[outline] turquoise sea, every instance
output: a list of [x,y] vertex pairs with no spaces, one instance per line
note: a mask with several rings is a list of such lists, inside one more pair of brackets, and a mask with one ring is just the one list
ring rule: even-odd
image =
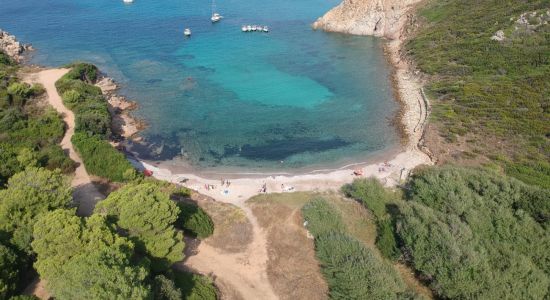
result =
[[[217,9],[225,18],[217,24],[210,23],[211,3],[205,0],[137,0],[128,5],[119,0],[0,0],[0,27],[17,36],[21,41],[32,43],[38,50],[33,54],[32,63],[49,66],[58,66],[77,60],[93,62],[122,85],[122,94],[139,103],[139,110],[134,113],[150,125],[142,134],[147,145],[131,147],[143,158],[158,161],[174,161],[202,170],[239,169],[266,171],[295,171],[313,167],[332,167],[364,159],[398,146],[397,130],[389,124],[399,105],[393,100],[390,79],[390,68],[383,55],[381,40],[368,37],[356,37],[311,30],[310,23],[340,2],[336,0],[283,0],[273,1],[251,0],[217,0]],[[241,33],[242,24],[260,24],[270,26],[270,33]],[[194,34],[189,38],[183,37],[183,29],[189,27]]]

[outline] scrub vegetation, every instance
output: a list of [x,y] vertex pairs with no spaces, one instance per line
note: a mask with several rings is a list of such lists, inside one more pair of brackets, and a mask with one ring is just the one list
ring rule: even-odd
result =
[[[487,170],[449,167],[419,170],[412,178],[402,198],[398,197],[387,198],[376,184],[364,184],[371,181],[359,180],[343,189],[369,208],[385,206],[385,216],[393,226],[388,226],[388,240],[392,238],[400,253],[399,259],[411,265],[420,275],[438,296],[445,298],[474,299],[493,299],[510,297],[516,299],[547,299],[550,285],[549,255],[547,250],[550,246],[549,222],[550,218],[550,191],[536,186],[529,186],[518,180]],[[385,244],[379,243],[382,233],[379,225],[377,245],[383,254],[393,259],[397,258],[385,253]]]
[[74,171],[74,163],[66,156],[58,144],[64,133],[64,123],[55,110],[40,104],[38,98],[43,92],[43,88],[37,85],[33,86],[23,83],[17,78],[16,73],[19,67],[4,53],[0,51],[0,187],[5,186],[8,179],[16,173],[24,170],[27,166],[42,167],[52,170],[58,169],[67,174]]
[[[441,135],[451,144],[466,143],[469,150],[461,152],[460,158],[474,158],[481,156],[489,159],[508,174],[527,183],[550,188],[550,25],[549,4],[548,0],[516,1],[490,0],[486,1],[469,0],[463,1],[444,0],[430,2],[418,12],[423,23],[407,44],[406,49],[422,71],[430,75],[430,83],[427,87],[433,107],[432,120]],[[503,37],[500,41],[492,38],[498,31],[502,31]],[[454,161],[456,154],[447,153],[446,160]]]
[[108,103],[102,94],[101,89],[93,85],[98,77],[98,69],[93,65],[85,63],[76,63],[69,66],[71,70],[56,82],[56,87],[63,100],[65,106],[72,110],[75,115],[75,134],[72,139],[73,144],[83,160],[86,170],[91,174],[117,182],[129,181],[135,179],[137,175],[134,169],[122,154],[112,147],[107,140],[111,135],[111,116],[108,110]]
[[321,267],[321,271],[327,281],[329,289],[329,298],[334,299],[414,299],[418,296],[408,290],[402,279],[392,265],[376,255],[373,250],[368,248],[361,242],[350,235],[341,215],[337,211],[328,201],[322,198],[316,198],[302,207],[303,218],[307,221],[307,228],[314,237],[315,241],[315,251]]

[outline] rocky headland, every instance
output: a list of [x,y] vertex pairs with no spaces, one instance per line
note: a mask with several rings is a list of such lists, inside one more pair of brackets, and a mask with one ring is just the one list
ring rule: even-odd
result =
[[23,55],[25,51],[32,51],[33,49],[30,44],[23,44],[18,41],[14,35],[11,35],[7,32],[0,29],[0,49],[4,52],[10,57],[19,63],[23,59]]
[[420,2],[420,0],[344,0],[342,3],[332,9],[312,24],[313,28],[333,32],[338,32],[357,35],[369,35],[394,39],[398,38],[402,28],[407,20],[407,16],[414,4]]

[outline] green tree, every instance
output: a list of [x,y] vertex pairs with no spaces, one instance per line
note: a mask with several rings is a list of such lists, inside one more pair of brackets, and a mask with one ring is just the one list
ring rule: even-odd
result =
[[182,300],[182,294],[180,289],[176,287],[174,282],[165,276],[163,275],[157,275],[154,280],[154,300]]
[[58,170],[52,171],[40,168],[29,168],[24,171],[16,174],[8,180],[7,189],[0,191],[0,230],[7,232],[11,235],[11,243],[21,250],[30,252],[30,244],[32,237],[32,229],[38,215],[57,208],[67,207],[72,202],[72,190],[66,178]]
[[128,185],[115,192],[111,193],[108,198],[101,202],[96,207],[95,212],[114,218],[117,225],[127,233],[131,240],[135,242],[137,248],[151,257],[153,261],[152,268],[157,271],[164,270],[174,263],[183,259],[184,242],[182,233],[177,231],[172,224],[177,220],[180,211],[175,203],[155,185],[150,183],[145,183],[134,185]]
[[143,282],[147,275],[146,269],[139,267],[129,265],[129,261],[126,254],[115,249],[104,249],[94,251],[90,253],[79,254],[73,257],[60,267],[60,272],[58,276],[48,278],[47,284],[56,299],[65,299],[69,300],[76,299],[149,299],[149,287],[143,284]]
[[19,280],[20,264],[17,255],[13,250],[4,245],[0,244],[0,299],[8,299],[9,296],[13,294],[17,286],[18,278]]
[[214,230],[214,223],[206,212],[197,205],[183,202],[179,202],[178,205],[181,211],[180,215],[178,219],[178,223],[182,228],[196,237],[202,239],[207,237],[213,234]]
[[114,299],[145,299],[148,295],[148,289],[143,283],[147,273],[143,267],[131,265],[130,259],[133,254],[133,244],[127,239],[118,235],[113,227],[109,225],[104,216],[94,215],[85,219],[75,216],[74,210],[66,210],[61,209],[42,215],[35,224],[32,246],[37,255],[35,266],[41,277],[46,279],[50,291],[57,299]]

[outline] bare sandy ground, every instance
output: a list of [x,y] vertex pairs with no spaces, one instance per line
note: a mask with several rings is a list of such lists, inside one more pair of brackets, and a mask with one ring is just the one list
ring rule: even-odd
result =
[[87,172],[81,159],[72,146],[71,139],[74,134],[75,126],[75,117],[73,112],[65,107],[59,94],[55,86],[56,81],[69,71],[69,69],[47,69],[39,72],[28,75],[25,79],[26,82],[42,84],[46,90],[48,103],[56,109],[61,114],[66,125],[66,131],[60,145],[63,150],[67,152],[70,158],[78,164],[71,182],[73,189],[73,198],[78,207],[77,213],[82,216],[87,216],[91,215],[96,203],[105,198],[94,186]]

